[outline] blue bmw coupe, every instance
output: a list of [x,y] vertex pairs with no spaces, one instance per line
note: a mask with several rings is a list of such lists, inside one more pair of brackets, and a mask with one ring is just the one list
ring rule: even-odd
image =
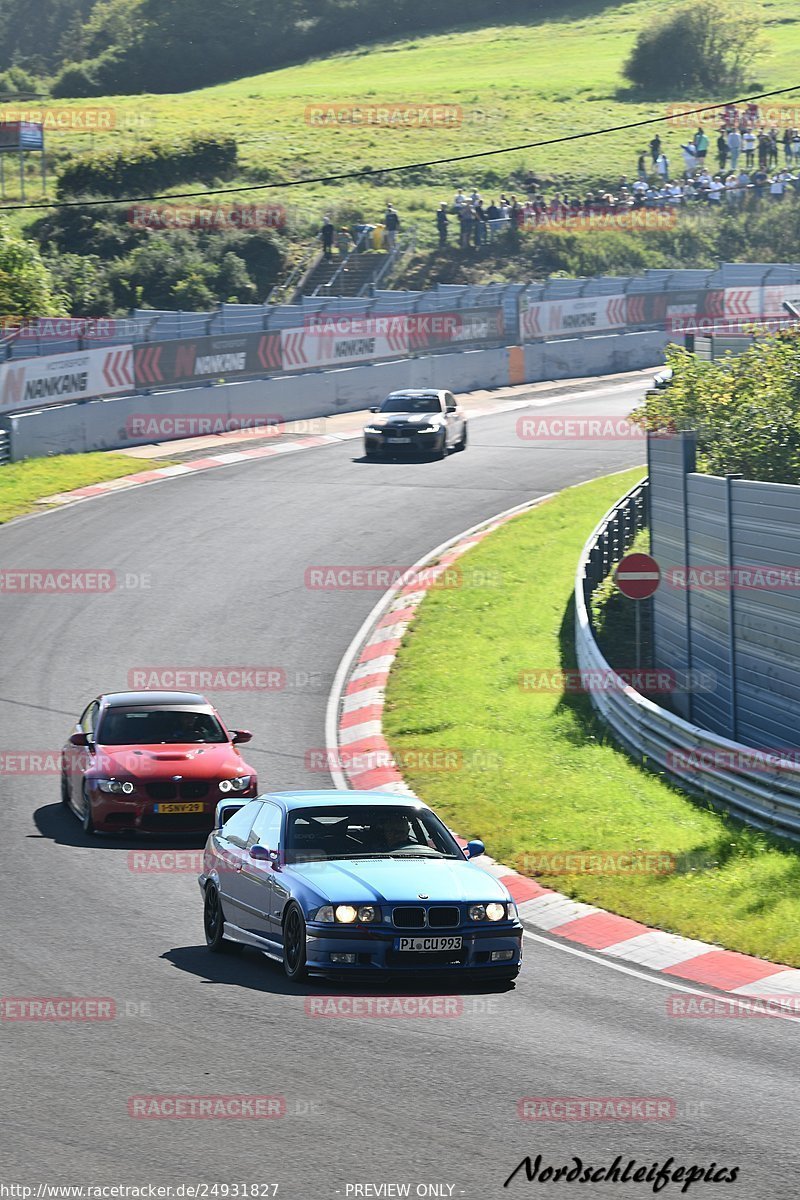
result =
[[205,936],[209,951],[222,952],[238,943],[254,947],[283,964],[287,977],[298,982],[308,974],[380,976],[441,972],[506,979],[516,978],[521,967],[522,929],[513,899],[502,883],[469,860],[484,852],[479,840],[462,849],[439,818],[424,803],[386,792],[330,791],[271,793],[245,803],[224,800],[218,807],[217,826],[207,840],[199,883],[204,899]]

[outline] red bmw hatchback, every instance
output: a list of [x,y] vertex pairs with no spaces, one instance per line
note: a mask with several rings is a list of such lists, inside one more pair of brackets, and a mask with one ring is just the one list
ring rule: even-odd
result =
[[227,729],[215,709],[203,695],[193,693],[141,691],[103,694],[87,706],[62,752],[61,795],[63,804],[74,811],[89,834],[99,830],[183,831],[211,830],[217,803],[226,797],[249,799],[259,794],[256,771],[244,761],[237,745],[252,738],[250,731]]

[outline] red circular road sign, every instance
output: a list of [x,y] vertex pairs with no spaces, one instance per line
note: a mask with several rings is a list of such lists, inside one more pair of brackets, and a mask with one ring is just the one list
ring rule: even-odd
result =
[[615,582],[622,595],[634,600],[643,600],[653,595],[659,586],[661,575],[658,563],[649,554],[635,553],[625,556],[618,564],[615,573]]

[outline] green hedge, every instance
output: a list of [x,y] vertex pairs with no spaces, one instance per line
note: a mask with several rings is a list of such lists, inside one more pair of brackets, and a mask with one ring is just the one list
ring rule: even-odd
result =
[[70,162],[59,175],[57,189],[58,196],[106,196],[117,197],[165,190],[176,185],[198,180],[204,182],[230,178],[235,174],[237,163],[237,147],[234,138],[194,137],[182,143],[154,142],[132,154],[112,151],[83,155]]

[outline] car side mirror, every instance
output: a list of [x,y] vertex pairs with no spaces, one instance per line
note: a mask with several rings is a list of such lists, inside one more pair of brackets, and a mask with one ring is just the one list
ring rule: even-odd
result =
[[470,859],[479,856],[485,853],[485,845],[480,839],[475,839],[468,842],[468,843],[464,850],[465,858]]
[[458,410],[456,405],[447,405],[446,408],[446,412],[449,413],[454,413]]
[[379,412],[379,408],[376,406],[374,406],[369,408],[369,412],[374,414]]
[[270,862],[275,870],[280,870],[280,855],[279,851],[269,848],[259,843],[255,843],[250,849],[249,854],[251,859],[257,861]]
[[240,744],[250,742],[253,736],[252,732],[245,730],[231,730],[231,736],[232,742]]
[[91,744],[91,740],[87,734],[83,732],[72,733],[69,739],[70,744],[76,747],[86,748]]

